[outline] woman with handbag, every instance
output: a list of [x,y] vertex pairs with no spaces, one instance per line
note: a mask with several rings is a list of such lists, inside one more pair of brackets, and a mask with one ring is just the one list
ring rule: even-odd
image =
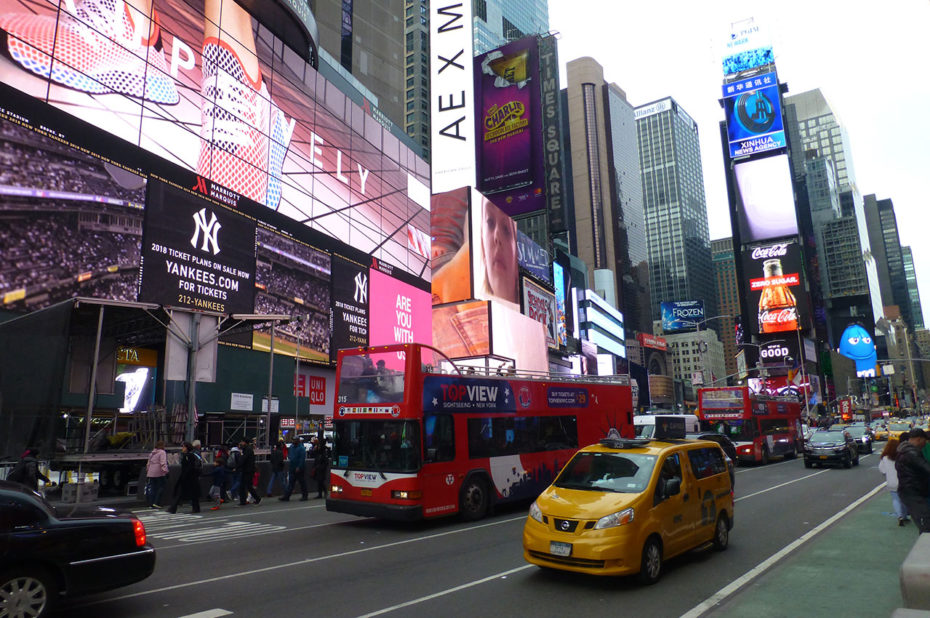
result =
[[147,505],[151,508],[161,508],[161,501],[167,479],[168,471],[168,467],[164,441],[158,440],[148,459],[146,473],[147,477],[146,494]]

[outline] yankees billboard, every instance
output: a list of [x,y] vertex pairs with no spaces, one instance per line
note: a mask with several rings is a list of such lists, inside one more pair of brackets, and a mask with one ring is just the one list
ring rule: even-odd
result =
[[252,313],[254,305],[255,243],[255,225],[252,220],[215,202],[201,198],[193,193],[152,178],[149,182],[145,216],[139,297],[141,301],[218,313]]
[[334,256],[332,263],[332,307],[333,315],[331,352],[334,358],[337,351],[344,348],[363,347],[369,344],[369,268],[340,256]]

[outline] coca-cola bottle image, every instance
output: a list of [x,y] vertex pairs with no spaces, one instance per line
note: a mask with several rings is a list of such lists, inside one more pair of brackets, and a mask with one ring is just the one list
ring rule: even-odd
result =
[[758,316],[760,333],[768,333],[788,331],[797,329],[797,307],[796,298],[784,282],[781,263],[780,259],[768,259],[763,262],[763,272],[766,283],[760,298]]

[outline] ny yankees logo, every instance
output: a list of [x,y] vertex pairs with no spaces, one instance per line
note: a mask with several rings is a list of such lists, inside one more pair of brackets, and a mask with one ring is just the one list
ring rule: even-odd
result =
[[218,221],[214,212],[209,213],[211,218],[208,224],[206,217],[206,209],[204,207],[193,216],[196,227],[190,243],[194,248],[197,248],[200,233],[203,232],[203,244],[200,250],[207,252],[212,244],[212,250],[214,255],[218,254],[220,250],[217,239],[217,234],[222,226]]
[[362,272],[359,272],[354,279],[355,283],[355,288],[354,299],[356,303],[363,304],[367,302],[368,290],[368,278],[366,274]]

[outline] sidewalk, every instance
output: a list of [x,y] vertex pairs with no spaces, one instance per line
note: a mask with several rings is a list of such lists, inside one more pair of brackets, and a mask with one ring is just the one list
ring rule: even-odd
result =
[[769,571],[755,579],[729,599],[705,614],[706,616],[739,618],[750,616],[757,618],[834,616],[875,618],[891,616],[895,609],[903,607],[898,570],[918,538],[914,523],[899,528],[895,515],[891,511],[890,493],[883,489]]

